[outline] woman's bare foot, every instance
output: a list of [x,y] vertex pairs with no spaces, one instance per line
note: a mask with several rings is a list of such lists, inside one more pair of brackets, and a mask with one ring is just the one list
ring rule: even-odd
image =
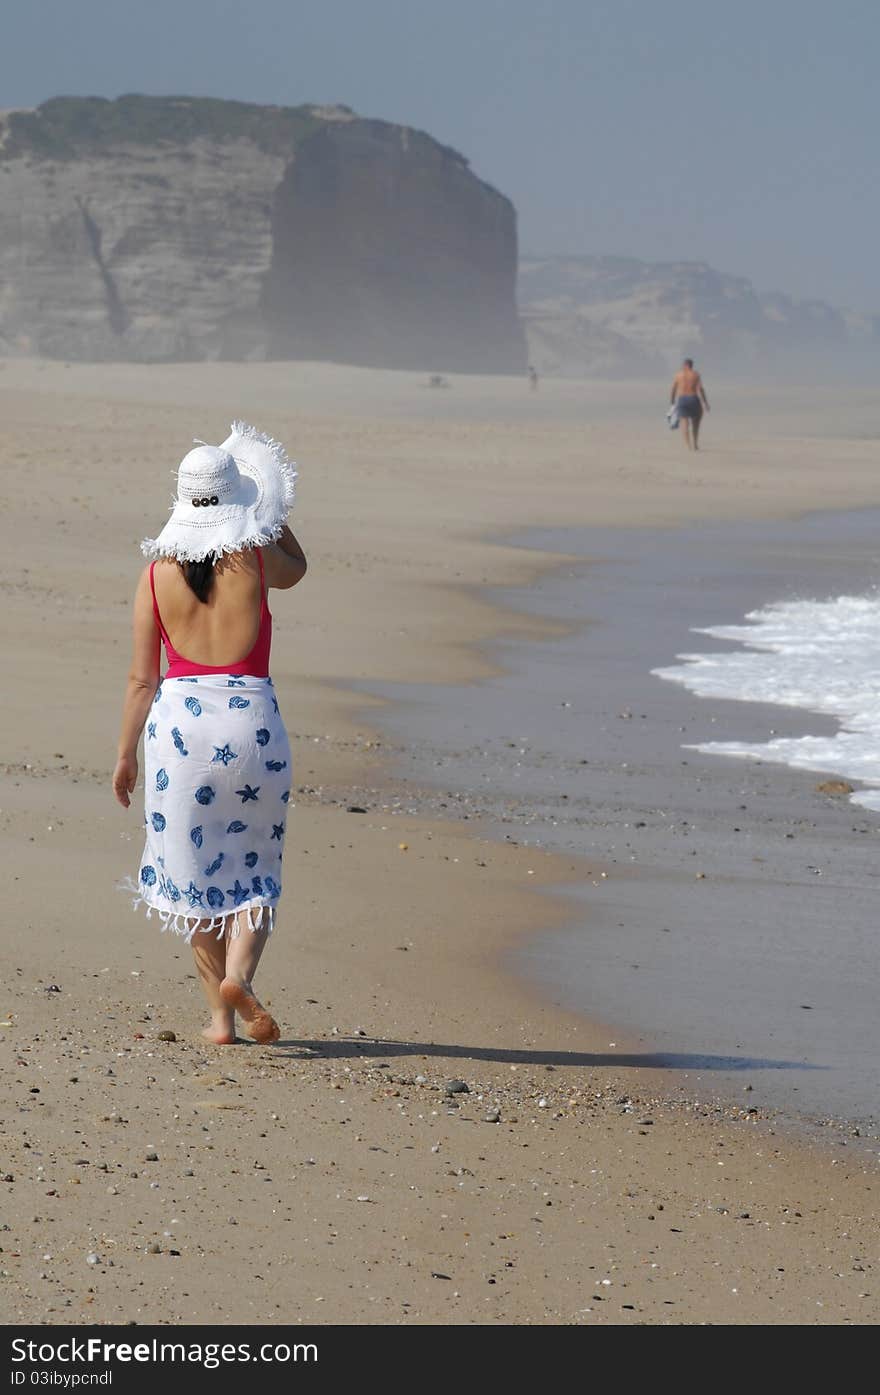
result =
[[262,1005],[248,986],[229,977],[225,977],[220,986],[220,995],[226,1005],[236,1011],[246,1025],[248,1033],[255,1042],[265,1044],[277,1041],[280,1036],[280,1030],[276,1021]]
[[204,1029],[201,1034],[210,1043],[218,1045],[230,1045],[235,1044],[236,1040],[234,1025],[234,1014],[227,1006],[220,1010],[212,1012],[212,1018],[210,1026]]

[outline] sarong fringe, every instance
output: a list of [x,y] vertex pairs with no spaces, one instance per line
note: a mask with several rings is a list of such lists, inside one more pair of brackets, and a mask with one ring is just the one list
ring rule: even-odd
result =
[[237,938],[241,932],[239,916],[243,917],[250,932],[265,930],[268,935],[274,931],[277,907],[266,903],[252,902],[224,915],[217,915],[210,918],[192,913],[174,911],[158,907],[149,902],[132,878],[128,878],[119,883],[119,889],[132,893],[132,908],[145,907],[148,920],[155,911],[160,920],[162,930],[178,934],[189,944],[196,933],[215,933],[218,941],[227,935],[231,938]]

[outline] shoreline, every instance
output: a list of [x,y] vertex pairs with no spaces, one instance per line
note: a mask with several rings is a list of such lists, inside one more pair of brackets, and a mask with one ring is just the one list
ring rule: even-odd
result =
[[[653,898],[659,898],[664,926],[679,916],[694,918],[700,904],[711,906],[710,915],[730,919],[729,932],[737,932],[726,888],[730,886],[739,913],[760,920],[767,912],[767,897],[771,890],[757,867],[750,873],[748,860],[718,847],[718,838],[730,840],[730,831],[714,825],[732,825],[740,851],[762,852],[757,862],[773,861],[773,879],[788,889],[780,891],[788,916],[801,916],[805,928],[810,926],[811,902],[834,895],[836,886],[848,886],[848,908],[835,908],[836,955],[851,958],[847,935],[856,947],[861,939],[860,918],[870,920],[870,904],[862,904],[873,895],[863,854],[850,832],[878,836],[875,817],[847,802],[816,796],[822,774],[770,762],[738,761],[692,749],[708,734],[723,736],[723,722],[739,733],[835,732],[839,725],[835,718],[803,708],[741,702],[698,699],[681,689],[677,699],[669,684],[660,684],[647,660],[640,667],[627,664],[625,680],[620,680],[600,706],[587,698],[586,715],[571,729],[575,749],[590,755],[582,780],[577,779],[562,747],[531,748],[536,726],[544,719],[528,696],[541,672],[543,653],[548,698],[570,691],[556,678],[565,661],[560,654],[607,652],[610,645],[615,654],[629,643],[636,653],[642,654],[642,638],[626,619],[626,603],[611,602],[615,630],[623,626],[627,634],[618,642],[608,636],[610,580],[596,585],[599,594],[577,623],[572,620],[571,601],[602,565],[589,532],[580,537],[581,555],[557,552],[564,534],[548,556],[553,559],[543,577],[551,580],[539,602],[530,596],[530,618],[552,614],[556,641],[561,633],[566,639],[545,649],[527,641],[524,647],[507,639],[489,646],[494,678],[483,700],[468,693],[474,684],[452,686],[446,693],[429,685],[394,685],[389,699],[403,705],[402,742],[394,770],[414,792],[409,807],[437,810],[438,802],[468,809],[498,841],[513,839],[532,847],[536,857],[546,848],[577,858],[585,868],[581,882],[560,892],[568,911],[560,927],[558,914],[554,915],[555,928],[542,928],[501,955],[500,968],[529,983],[532,991],[576,1011],[609,1036],[652,1043],[657,1061],[668,1060],[673,1071],[669,1081],[671,1094],[677,1093],[683,1069],[693,1092],[735,1104],[744,1073],[765,1078],[753,1098],[797,1132],[857,1126],[865,1147],[871,1150],[880,1134],[874,1097],[871,1047],[861,1044],[860,1076],[853,1078],[842,1037],[836,1057],[833,1037],[828,1040],[825,1018],[846,1017],[853,1048],[873,1019],[869,1004],[861,1019],[856,1015],[853,1001],[845,1011],[833,978],[816,967],[821,981],[796,972],[791,982],[800,984],[800,995],[822,1010],[821,1032],[815,1043],[803,1035],[789,1008],[786,1020],[783,998],[761,1018],[761,1009],[737,1011],[737,1039],[724,1031],[725,992],[714,1006],[721,1040],[698,1044],[692,1029],[679,1042],[672,1010],[652,1025],[650,1014],[639,1016],[637,1004],[650,1004],[644,993],[621,1012],[622,972],[630,967],[646,971],[648,985],[663,981],[666,1004],[676,1001],[676,985],[665,962],[671,950],[675,966],[675,935],[658,960],[652,941]],[[794,546],[792,539],[803,539],[799,546],[814,549],[801,556],[798,575],[813,575],[820,587],[830,584],[832,591],[852,589],[851,578],[855,577],[857,590],[866,584],[861,575],[868,558],[859,552],[858,537],[871,534],[872,516],[858,517],[853,541],[853,519],[822,513],[788,525],[768,524],[757,535],[756,552]],[[631,747],[619,749],[629,780],[615,779],[591,733],[618,715],[613,708],[628,703],[653,715],[660,708],[667,726],[672,720],[686,723],[688,732],[670,745],[667,727],[644,725],[637,736],[630,727],[621,729],[636,737]],[[663,822],[652,814],[662,782],[664,802],[681,800],[681,813],[687,813],[702,849],[699,876],[709,877],[702,902],[698,902],[692,872],[663,838],[669,839]],[[529,731],[522,757],[531,773],[527,792],[534,797],[534,810],[529,813],[514,793],[520,759],[504,756],[504,729],[492,726],[494,710],[510,709],[509,722],[520,722],[519,730]],[[739,623],[740,614],[758,600],[775,599],[774,584],[784,589],[791,583],[784,563],[777,581],[758,579],[744,597],[725,592],[712,600],[716,621]],[[622,560],[645,547],[656,557],[659,537],[654,531],[607,549],[619,580]],[[742,979],[736,995],[745,992],[750,975],[765,979],[762,991],[765,997],[770,989],[757,946],[741,948],[743,973],[734,973],[733,982]],[[601,842],[593,847],[592,861],[602,868],[602,882],[596,881],[586,849],[578,849],[578,823],[585,825],[584,832],[596,832],[597,822]],[[609,833],[618,832],[625,841],[626,857],[611,851],[601,833],[603,803],[611,810]],[[737,525],[716,526],[707,548],[736,548]],[[811,854],[821,858],[818,876],[824,871],[828,889],[811,886],[800,870]],[[579,945],[584,940],[592,945],[590,978],[597,981],[585,999],[576,985],[589,969]],[[712,990],[713,978],[709,968],[697,975],[678,960],[684,979],[693,978],[701,994]],[[622,915],[610,908],[617,902],[627,923],[627,948],[619,952],[611,943],[622,938],[614,927]],[[523,601],[523,590],[504,589],[501,599],[508,615]],[[500,788],[481,790],[477,773],[481,763]],[[666,552],[689,546],[687,530],[669,539]],[[849,558],[845,567],[834,561],[832,581],[822,558],[825,554]],[[377,717],[384,735],[396,731],[393,717],[383,718],[381,709]],[[828,1071],[832,1061],[837,1065],[829,1077],[797,1077],[806,1070]],[[787,1023],[790,1038],[780,1060],[779,1029]],[[652,767],[667,745],[665,773]],[[468,733],[467,749],[461,750],[457,723]],[[813,952],[808,939],[797,951],[798,959]],[[450,791],[460,788],[468,793],[458,806]],[[694,782],[710,791],[694,801]],[[636,880],[629,890],[618,890],[622,873],[625,881]],[[871,963],[865,963],[859,977],[870,980]],[[603,986],[613,989],[603,1012]],[[677,628],[689,635],[693,616]],[[576,671],[563,681],[577,689]],[[645,756],[650,750],[653,764],[642,771]],[[653,563],[652,575],[661,576],[663,564]],[[686,778],[674,771],[679,764],[689,768]],[[729,807],[732,815],[719,820],[716,813]],[[438,712],[447,703],[452,709],[448,718]],[[627,594],[634,588],[632,578],[623,581]],[[523,539],[531,549],[536,544],[533,534]],[[595,635],[594,626],[605,627],[605,637]],[[585,720],[591,732],[582,745]],[[584,813],[574,819],[578,805],[585,804]],[[822,833],[809,836],[817,821]],[[677,601],[679,592],[671,590],[670,602]],[[736,802],[735,790],[749,805]],[[780,823],[788,831],[782,844]],[[699,828],[693,825],[692,807],[696,813]],[[728,965],[725,949],[719,965]],[[427,791],[420,788],[420,780],[428,781]],[[653,659],[664,654],[662,644]],[[629,967],[627,958],[641,961]],[[569,542],[578,541],[570,529]],[[387,698],[388,686],[379,687]],[[527,695],[517,698],[518,687]],[[723,543],[725,528],[731,536]],[[755,1040],[749,1049],[750,1031]]]
[[[382,809],[361,816],[324,801],[344,794],[351,770],[381,768],[386,751],[356,719],[338,678],[454,679],[492,634],[523,632],[484,601],[441,592],[445,580],[478,586],[519,580],[531,559],[478,541],[487,531],[550,520],[546,490],[535,492],[534,452],[551,461],[556,514],[582,501],[584,432],[573,392],[561,393],[574,424],[556,425],[551,388],[534,404],[513,383],[462,384],[460,408],[424,395],[391,410],[408,377],[309,369],[310,417],[295,420],[288,371],[281,391],[264,365],[210,365],[176,372],[47,369],[25,391],[8,367],[9,458],[49,466],[37,491],[23,469],[8,478],[3,578],[26,679],[13,690],[1,812],[11,872],[5,1032],[14,1100],[4,1139],[8,1270],[15,1319],[43,1322],[666,1323],[872,1322],[880,1311],[858,1240],[876,1212],[874,1174],[840,1136],[834,1151],[791,1139],[747,1109],[662,1104],[665,1071],[634,1071],[605,1032],[499,978],[494,949],[551,918],[547,892],[571,875],[573,859],[474,839],[468,826]],[[198,992],[188,959],[100,889],[136,854],[139,829],[108,804],[105,731],[117,708],[135,546],[144,512],[165,506],[154,458],[176,459],[194,421],[208,439],[231,394],[251,417],[275,393],[268,426],[322,468],[303,495],[304,536],[322,560],[321,580],[289,612],[278,602],[274,671],[306,795],[290,838],[281,921],[260,984],[278,1017],[296,1027],[279,1048],[212,1049],[195,1037]],[[632,450],[649,482],[693,483],[651,422],[649,435],[621,444],[599,433],[590,467],[600,488],[603,469],[622,513],[634,483],[618,452]],[[834,488],[875,489],[869,451]],[[93,547],[96,510],[108,525],[106,550]],[[144,487],[119,489],[119,458]],[[468,1091],[448,1095],[447,1082],[460,1072]],[[671,514],[673,498],[644,510]],[[132,445],[152,427],[148,452]]]

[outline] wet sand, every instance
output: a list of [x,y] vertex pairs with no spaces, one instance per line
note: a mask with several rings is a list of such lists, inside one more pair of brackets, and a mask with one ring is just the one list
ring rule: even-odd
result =
[[[462,681],[492,674],[487,639],[553,633],[547,622],[494,608],[480,587],[526,583],[549,566],[540,550],[488,544],[488,535],[534,525],[669,523],[682,518],[786,516],[792,503],[819,508],[877,504],[875,412],[867,393],[850,406],[861,439],[836,440],[828,406],[811,394],[757,405],[707,434],[705,457],[689,459],[646,407],[619,425],[637,390],[547,383],[536,396],[512,380],[457,380],[441,395],[410,376],[292,365],[74,366],[8,363],[0,376],[5,425],[2,578],[14,680],[8,688],[0,797],[8,910],[1,1040],[13,1102],[4,1120],[1,1267],[6,1321],[555,1323],[876,1322],[880,1302],[871,1271],[877,1176],[841,1132],[824,1149],[781,1130],[762,1107],[701,1101],[640,1041],[538,997],[501,968],[512,946],[570,915],[551,887],[601,879],[606,861],[502,845],[463,823],[407,808],[353,683]],[[284,1029],[278,1047],[209,1048],[197,1037],[203,1018],[187,949],[136,916],[112,888],[138,858],[139,820],[114,807],[107,784],[127,655],[128,604],[140,563],[136,545],[168,505],[173,468],[193,435],[219,440],[232,416],[250,417],[286,441],[303,466],[296,524],[313,562],[304,587],[275,599],[274,676],[294,746],[299,782],[278,931],[258,984]],[[346,812],[356,790],[375,789],[365,815]],[[446,1095],[453,1076],[469,1091]]]
[[524,534],[524,543],[591,559],[499,595],[508,606],[569,623],[569,635],[522,645],[505,642],[492,651],[504,672],[477,685],[397,685],[380,690],[396,701],[381,723],[396,740],[392,768],[422,799],[490,822],[501,838],[593,857],[609,870],[602,884],[570,887],[571,922],[558,931],[528,939],[507,958],[566,1005],[640,1032],[691,1090],[739,1101],[747,1088],[752,1101],[810,1120],[854,1125],[877,1153],[876,870],[879,817],[826,790],[823,773],[702,754],[691,748],[702,741],[835,732],[838,724],[828,716],[772,705],[702,699],[651,674],[684,650],[739,647],[693,634],[693,628],[738,618],[769,600],[867,593],[877,584],[877,513],[821,514],[797,521]]

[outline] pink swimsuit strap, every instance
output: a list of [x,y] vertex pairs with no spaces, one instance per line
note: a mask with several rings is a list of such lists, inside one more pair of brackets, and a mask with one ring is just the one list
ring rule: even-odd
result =
[[168,664],[165,678],[176,678],[214,674],[227,674],[238,676],[268,677],[272,629],[272,618],[268,608],[263,560],[261,550],[257,548],[261,582],[261,601],[259,630],[255,644],[249,654],[235,663],[216,666],[200,664],[186,658],[176,651],[169,638],[162,621],[157,602],[154,579],[155,561],[150,565],[149,574],[154,616],[165,647]]

